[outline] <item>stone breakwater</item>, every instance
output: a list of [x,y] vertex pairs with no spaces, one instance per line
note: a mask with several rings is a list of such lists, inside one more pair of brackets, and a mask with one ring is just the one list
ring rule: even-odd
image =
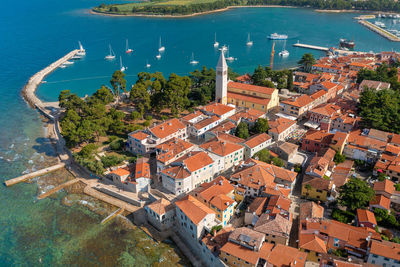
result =
[[364,26],[382,36],[386,38],[391,41],[396,42],[400,42],[400,38],[385,30],[365,20],[359,20],[359,23]]
[[24,87],[22,91],[22,94],[25,100],[31,105],[38,108],[44,113],[52,116],[49,111],[45,109],[44,103],[37,97],[35,93],[37,88],[45,77],[76,55],[80,51],[77,49],[70,52],[63,57],[56,61],[51,64],[45,68],[35,74],[30,78],[28,82]]

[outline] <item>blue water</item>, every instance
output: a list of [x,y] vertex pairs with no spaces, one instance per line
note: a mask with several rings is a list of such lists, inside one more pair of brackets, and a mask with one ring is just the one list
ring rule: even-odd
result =
[[[87,50],[86,58],[65,69],[59,69],[46,78],[47,82],[39,88],[38,93],[44,100],[55,101],[61,90],[68,89],[82,96],[91,93],[103,84],[107,84],[113,71],[119,68],[119,61],[107,62],[103,58],[108,52],[108,44],[111,44],[118,57],[122,54],[123,62],[129,68],[126,72],[128,83],[134,83],[137,72],[145,70],[146,59],[152,65],[149,71],[160,71],[167,75],[172,72],[183,75],[197,68],[189,64],[192,52],[200,63],[197,67],[204,65],[214,68],[219,52],[212,47],[215,31],[219,42],[230,46],[230,54],[238,60],[229,64],[238,73],[250,72],[259,64],[267,66],[272,43],[265,37],[273,31],[290,35],[285,47],[290,51],[290,56],[284,60],[276,54],[274,64],[275,68],[294,67],[303,53],[310,52],[319,57],[320,52],[291,47],[297,41],[316,45],[335,46],[341,37],[354,38],[357,50],[369,51],[398,50],[400,44],[390,42],[356,23],[352,18],[353,14],[334,14],[318,13],[305,9],[273,8],[252,8],[234,9],[227,12],[182,19],[171,19],[128,17],[107,17],[88,14],[88,8],[98,5],[103,1],[93,0],[79,0],[57,1],[51,0],[31,1],[25,0],[19,1],[3,0],[0,12],[0,126],[0,182],[18,175],[25,171],[39,168],[54,161],[51,147],[44,138],[41,120],[37,113],[29,108],[21,98],[20,91],[30,76],[76,47],[79,39]],[[157,245],[138,230],[124,231],[117,225],[99,226],[102,217],[81,206],[65,207],[61,202],[62,195],[55,199],[36,201],[37,187],[36,183],[16,185],[10,188],[0,187],[0,201],[2,209],[0,215],[0,266],[53,266],[74,264],[78,266],[108,266],[123,265],[148,266],[167,257],[170,264],[179,256],[173,248],[166,244]],[[167,50],[160,61],[155,60],[160,35]],[[135,53],[127,56],[123,53],[127,37]],[[255,44],[250,48],[244,46],[249,32]],[[280,41],[276,43],[277,54],[283,47],[284,43]]]

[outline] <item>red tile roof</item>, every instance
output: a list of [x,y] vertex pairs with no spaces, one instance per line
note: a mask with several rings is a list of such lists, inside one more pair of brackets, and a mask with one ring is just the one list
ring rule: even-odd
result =
[[400,244],[397,244],[393,242],[383,241],[378,241],[372,240],[370,248],[370,253],[384,257],[394,259],[398,261],[400,261]]
[[188,195],[183,198],[175,203],[178,208],[196,225],[201,221],[208,215],[210,214],[214,214],[216,213],[195,198],[190,195]]
[[226,156],[231,154],[238,150],[243,149],[243,146],[229,142],[222,140],[216,140],[214,139],[201,145],[200,146],[200,147],[213,153],[222,156]]
[[140,140],[143,140],[147,138],[150,135],[142,131],[137,131],[139,132],[130,133],[129,135],[133,138]]
[[228,86],[228,90],[229,92],[229,88],[233,88],[238,89],[250,91],[257,92],[259,93],[272,95],[272,94],[278,89],[259,86],[248,84],[241,83],[235,82],[229,82],[227,86]]
[[253,148],[261,144],[266,142],[271,139],[271,137],[265,133],[261,133],[250,137],[244,142],[248,147]]
[[278,119],[271,121],[273,120],[268,121],[270,129],[268,130],[274,133],[279,134],[283,132],[295,124],[296,124],[296,122],[292,120],[285,118],[278,118]]
[[357,209],[357,219],[359,223],[363,223],[366,222],[371,223],[375,225],[377,225],[377,223],[374,215],[371,211],[363,209]]
[[185,129],[186,127],[182,122],[175,118],[172,119],[167,121],[166,121],[151,128],[148,130],[151,132],[157,137],[161,139],[166,137],[178,131],[178,130]]
[[203,111],[204,110],[208,112],[212,113],[220,117],[225,114],[235,109],[236,108],[226,105],[225,105],[218,103],[213,103],[203,107]]
[[304,94],[305,95],[303,95],[299,97],[286,100],[282,101],[281,102],[281,103],[286,104],[291,106],[295,106],[300,108],[308,105],[314,101],[314,99],[309,96]]
[[240,94],[231,92],[228,92],[227,95],[228,98],[232,98],[232,99],[244,101],[257,104],[263,105],[267,108],[269,101],[270,103],[270,99],[266,98],[261,98],[245,95]]
[[390,210],[390,199],[386,197],[383,195],[375,195],[375,197],[369,202],[370,206],[379,206],[387,210]]

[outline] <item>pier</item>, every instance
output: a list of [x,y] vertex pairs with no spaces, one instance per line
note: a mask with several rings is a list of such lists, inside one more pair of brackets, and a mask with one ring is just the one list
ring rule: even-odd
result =
[[306,44],[298,43],[292,45],[295,47],[298,47],[311,49],[316,50],[328,52],[329,50],[329,48],[325,47],[318,46]]
[[78,178],[71,180],[64,183],[55,187],[44,193],[38,196],[38,199],[43,199],[53,194],[66,187],[76,183],[80,181],[80,179],[76,179]]
[[400,42],[400,38],[384,29],[381,28],[368,21],[364,20],[359,20],[358,22],[362,25],[382,36],[391,41],[398,42]]
[[16,184],[27,180],[30,179],[58,170],[65,167],[65,163],[60,163],[53,166],[43,169],[30,173],[5,181],[5,185],[7,186],[11,186]]

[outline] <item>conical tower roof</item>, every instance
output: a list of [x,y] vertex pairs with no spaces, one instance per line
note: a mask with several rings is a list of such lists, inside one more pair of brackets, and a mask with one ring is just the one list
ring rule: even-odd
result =
[[221,49],[221,52],[217,66],[217,68],[220,68],[227,69],[228,66],[227,65],[226,60],[224,54],[224,53]]

